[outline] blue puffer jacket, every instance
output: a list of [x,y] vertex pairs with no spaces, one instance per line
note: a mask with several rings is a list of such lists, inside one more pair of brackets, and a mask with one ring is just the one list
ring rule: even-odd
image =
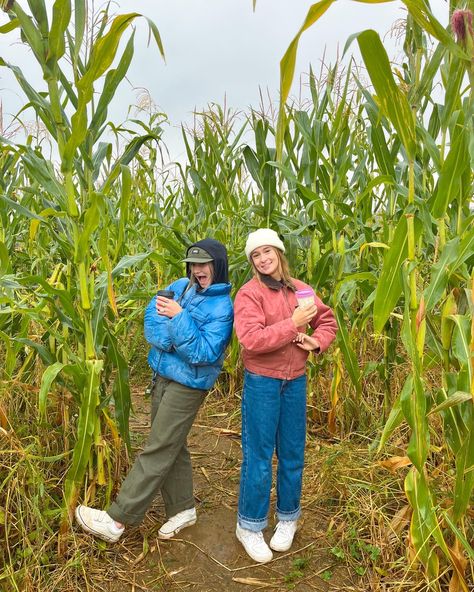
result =
[[173,291],[183,310],[171,319],[157,313],[156,308],[156,295],[151,301],[145,310],[145,337],[152,346],[147,359],[151,368],[161,376],[193,388],[208,390],[214,385],[222,367],[225,350],[230,340],[233,323],[233,307],[230,295],[231,285],[227,283],[216,283],[201,291],[197,291],[195,284],[185,293],[189,278],[181,278],[166,288]]

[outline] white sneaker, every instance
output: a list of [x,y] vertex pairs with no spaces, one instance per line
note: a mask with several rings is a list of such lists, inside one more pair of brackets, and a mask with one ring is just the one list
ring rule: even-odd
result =
[[80,505],[76,507],[75,514],[77,522],[85,531],[94,535],[108,542],[116,542],[124,532],[124,527],[120,528],[116,527],[114,520],[104,511]]
[[278,551],[288,551],[293,543],[293,539],[297,529],[297,520],[289,521],[279,521],[275,528],[274,534],[270,542],[270,546],[273,550]]
[[158,531],[159,538],[163,539],[167,539],[171,538],[184,528],[194,525],[197,520],[196,508],[192,508],[180,512],[168,520]]
[[264,540],[262,531],[256,532],[243,528],[237,523],[236,532],[236,536],[243,546],[248,555],[255,561],[259,563],[266,563],[272,560],[273,555],[270,549]]

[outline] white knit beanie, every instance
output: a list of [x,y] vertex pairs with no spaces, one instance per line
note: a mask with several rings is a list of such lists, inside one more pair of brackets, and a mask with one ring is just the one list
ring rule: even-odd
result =
[[278,235],[274,230],[267,228],[261,228],[251,233],[250,233],[247,239],[245,249],[245,253],[249,261],[252,252],[257,248],[268,245],[275,247],[284,253],[285,249],[284,245]]

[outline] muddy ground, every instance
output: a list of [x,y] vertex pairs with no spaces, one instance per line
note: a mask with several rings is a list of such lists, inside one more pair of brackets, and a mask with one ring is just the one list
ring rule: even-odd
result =
[[[158,540],[158,530],[165,518],[161,498],[157,499],[140,528],[129,528],[118,544],[112,545],[94,541],[84,533],[87,543],[106,545],[108,562],[98,569],[97,577],[90,573],[94,590],[108,592],[172,591],[221,592],[250,592],[261,589],[311,591],[362,591],[354,571],[337,560],[331,549],[326,533],[331,518],[326,509],[314,504],[306,489],[303,493],[303,517],[291,551],[286,553],[274,553],[273,561],[263,566],[254,564],[235,537],[236,512],[241,454],[239,415],[237,410],[217,396],[211,394],[195,422],[188,441],[194,468],[194,486],[198,519],[196,525],[183,530],[176,539],[165,541]],[[134,397],[134,415],[130,424],[136,453],[145,442],[149,427],[149,403],[138,389]],[[275,520],[272,514],[271,523],[265,534],[268,543]],[[311,438],[307,446],[318,445]]]

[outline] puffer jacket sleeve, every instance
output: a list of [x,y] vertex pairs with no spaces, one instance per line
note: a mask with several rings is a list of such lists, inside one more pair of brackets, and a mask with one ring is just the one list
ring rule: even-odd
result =
[[335,338],[337,330],[337,323],[334,314],[330,307],[326,305],[316,296],[315,301],[318,311],[315,317],[311,320],[310,325],[314,330],[312,336],[317,339],[320,345],[320,352],[324,352],[328,348]]
[[169,319],[163,315],[159,315],[156,309],[156,296],[154,296],[148,305],[145,311],[144,322],[144,334],[147,341],[152,345],[164,351],[171,351],[173,345],[169,333],[168,327],[169,323]]
[[216,306],[212,317],[201,323],[196,322],[188,310],[184,309],[170,321],[169,332],[171,341],[177,354],[189,364],[198,366],[214,364],[223,354],[231,336],[233,321],[232,307],[229,300],[228,306],[222,302],[222,306]]
[[[152,345],[164,351],[171,351],[173,346],[169,332],[169,328],[170,322],[169,318],[163,315],[159,315],[156,309],[156,294],[146,308],[144,318],[144,331],[145,339]],[[186,281],[181,280],[177,280],[165,288],[175,291],[177,290],[181,292]]]
[[258,353],[267,353],[276,350],[293,341],[296,336],[298,331],[291,317],[282,320],[270,325],[266,325],[264,309],[257,294],[249,290],[242,289],[236,294],[235,305],[235,328],[238,340],[246,350]]

